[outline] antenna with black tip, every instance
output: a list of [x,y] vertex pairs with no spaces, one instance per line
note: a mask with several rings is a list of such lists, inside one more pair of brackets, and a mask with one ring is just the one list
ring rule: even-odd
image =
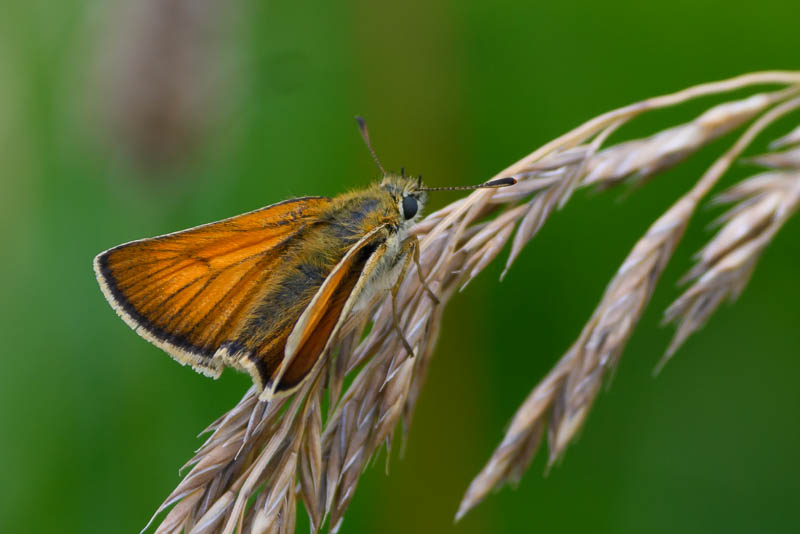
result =
[[489,181],[481,184],[469,186],[457,186],[435,187],[426,187],[419,189],[422,191],[439,191],[462,190],[468,190],[505,187],[517,184],[516,178],[508,177]]
[[381,164],[372,146],[370,141],[368,129],[365,120],[360,116],[355,116],[361,134],[363,139],[375,162],[381,171],[384,177],[388,174],[386,172]]

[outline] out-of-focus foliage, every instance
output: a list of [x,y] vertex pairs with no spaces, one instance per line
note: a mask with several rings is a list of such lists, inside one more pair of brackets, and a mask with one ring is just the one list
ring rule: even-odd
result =
[[[796,4],[791,0],[687,2],[450,2],[399,6],[389,2],[290,3],[286,2],[138,2],[139,9],[96,1],[70,0],[63,2],[12,2],[0,20],[0,243],[0,338],[4,343],[0,391],[0,532],[136,532],[178,480],[177,469],[200,443],[194,435],[238,400],[250,379],[229,371],[216,383],[185,369],[132,333],[104,302],[91,273],[91,257],[109,246],[230,216],[296,195],[335,194],[378,177],[351,118],[358,112],[368,119],[376,149],[387,167],[421,173],[430,185],[474,184],[594,114],[664,92],[757,69],[797,67]],[[797,524],[800,430],[795,413],[800,397],[795,378],[799,343],[798,223],[790,223],[770,248],[736,307],[722,310],[677,355],[656,380],[649,375],[672,334],[657,327],[661,312],[677,294],[670,286],[692,265],[688,258],[710,237],[700,229],[718,213],[701,213],[672,263],[623,359],[610,394],[601,396],[579,442],[545,479],[532,472],[516,491],[504,490],[453,527],[457,502],[496,444],[517,405],[578,334],[619,263],[642,232],[707,166],[714,154],[701,155],[627,196],[580,193],[528,246],[502,284],[497,283],[502,261],[487,269],[447,311],[442,337],[417,411],[404,458],[394,457],[388,479],[379,465],[366,473],[343,525],[350,532],[504,532],[551,531],[632,532],[784,531]],[[635,134],[657,125],[658,115],[621,132]],[[796,125],[789,120],[770,133],[774,139]],[[431,199],[434,208],[452,198],[443,193]],[[699,108],[680,109],[690,119]]]

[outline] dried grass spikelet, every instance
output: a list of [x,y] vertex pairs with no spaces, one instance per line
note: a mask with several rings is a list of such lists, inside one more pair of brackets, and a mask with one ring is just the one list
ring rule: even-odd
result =
[[[665,322],[676,322],[677,330],[663,361],[670,358],[690,334],[701,328],[725,298],[736,300],[748,282],[759,258],[781,228],[800,206],[800,158],[786,158],[789,164],[785,170],[763,173],[741,182],[717,197],[716,202],[739,202],[717,221],[725,224],[710,242],[698,253],[698,262],[683,280],[695,282],[665,311]],[[769,154],[756,159],[771,165],[783,158],[784,154]]]
[[775,149],[781,148],[797,144],[800,144],[800,125],[799,125],[787,134],[771,143],[770,148]]
[[[471,484],[459,508],[458,519],[487,495],[489,491],[504,483],[517,481],[530,463],[546,429],[548,438],[550,465],[562,455],[583,424],[606,375],[614,369],[662,273],[698,204],[741,153],[763,129],[782,116],[800,107],[800,98],[794,97],[786,100],[764,114],[750,126],[731,148],[713,164],[693,188],[656,221],[637,243],[612,280],[598,306],[576,342],[552,370],[531,393],[517,412],[504,438],[485,467]],[[794,95],[797,91],[789,91],[776,98],[773,103]]]
[[[156,532],[293,532],[297,499],[303,501],[314,533],[326,525],[337,532],[365,467],[382,445],[390,449],[399,421],[408,429],[449,299],[487,266],[512,239],[511,262],[556,208],[564,205],[574,190],[585,185],[612,186],[629,176],[644,177],[665,168],[722,134],[756,119],[739,140],[706,174],[692,191],[655,222],[623,265],[578,341],[526,400],[497,451],[470,488],[460,508],[459,517],[501,483],[521,477],[547,430],[553,459],[560,455],[584,420],[605,373],[614,366],[663,269],[699,201],[762,128],[800,104],[800,72],[764,72],[698,86],[674,94],[657,97],[601,115],[548,144],[496,176],[517,176],[519,184],[503,190],[479,190],[426,217],[414,230],[421,240],[421,264],[427,281],[441,302],[435,307],[411,266],[396,297],[401,329],[416,354],[410,358],[392,327],[390,296],[380,297],[366,311],[347,320],[334,350],[295,396],[265,405],[251,389],[235,408],[209,427],[210,437],[188,464],[193,467],[156,513],[174,505]],[[637,142],[627,142],[628,158],[619,146],[602,147],[612,132],[640,113],[679,104],[690,99],[767,83],[786,87],[716,106],[696,119]]]

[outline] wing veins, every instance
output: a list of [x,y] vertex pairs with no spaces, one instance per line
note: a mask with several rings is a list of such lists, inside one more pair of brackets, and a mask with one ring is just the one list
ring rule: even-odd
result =
[[[230,299],[231,294],[237,291],[247,280],[253,272],[261,263],[256,261],[253,266],[244,273],[235,283],[231,289],[224,293],[220,300],[215,303],[213,307],[216,308],[223,304],[226,300]],[[211,346],[216,346],[218,341],[219,334],[224,331],[233,317],[245,306],[249,304],[244,298],[239,305],[235,307],[220,326],[216,328],[212,341]],[[206,321],[211,311],[210,309],[203,317],[199,319],[195,325],[189,332],[192,333],[202,324]]]
[[[190,286],[194,284],[199,280],[203,278],[206,275],[200,275],[174,292],[168,297],[161,302],[154,308],[152,310],[148,311],[148,315],[153,314],[153,319],[150,320],[154,323],[162,318],[164,314],[155,315],[160,309],[185,290]],[[198,293],[203,290],[206,286],[205,285],[199,289],[198,288]]]
[[[229,325],[232,320],[239,315],[242,310],[251,304],[246,299],[242,299],[240,303],[234,308],[217,331],[213,340],[213,346],[219,345],[226,340],[220,339],[220,335]],[[243,276],[235,285],[217,304],[218,306],[233,293],[238,290],[241,285],[246,282],[252,270],[258,267],[266,267],[271,263],[270,258],[264,258],[256,263],[251,270],[244,274]],[[290,239],[296,236],[294,233],[281,244],[285,246]],[[197,323],[205,321],[206,316]]]
[[[128,266],[121,269],[116,270],[115,275],[120,275],[132,270],[141,268],[141,267],[165,261],[178,260],[182,258],[182,256],[177,255],[172,257],[166,258],[155,259],[150,261],[136,262],[131,262],[132,264]],[[174,263],[163,267],[153,272],[147,274],[156,274],[162,270],[169,267],[174,265]],[[111,252],[117,252],[116,250]],[[141,280],[137,280],[137,282]]]
[[[203,324],[214,309],[222,304],[245,280],[251,274],[253,270],[262,265],[263,258],[255,262],[253,266],[243,273],[231,289],[224,293],[222,297],[212,306],[206,312],[195,324],[187,334],[187,336],[193,333]],[[267,252],[273,252],[277,249],[282,249],[286,247],[288,243],[299,235],[306,227],[301,225],[295,232],[288,236],[272,247],[243,259],[217,272],[214,277],[215,278],[224,272],[232,268],[252,259],[257,256],[266,256]],[[246,306],[250,304],[245,298],[240,303],[229,315],[214,335],[212,346],[217,346],[219,332],[224,332],[230,321]],[[200,290],[202,292],[208,284]],[[267,265],[272,261],[266,261]]]
[[[211,275],[189,300],[179,307],[169,319],[168,322],[181,320],[180,316],[186,308],[192,304],[196,299],[218,276],[220,272],[216,272]],[[199,280],[206,275],[203,275],[196,278],[190,285],[194,284],[198,280]],[[186,286],[178,291],[182,291]],[[189,331],[186,335],[188,339]],[[171,295],[171,297],[175,295]]]
[[[130,282],[126,289],[130,298],[137,297],[141,295],[143,291],[148,290],[143,294],[156,289],[161,289],[163,286],[162,282],[169,279],[173,275],[182,270],[191,267],[198,262],[185,258],[181,258],[153,272],[144,272],[137,275],[132,282]],[[154,287],[155,284],[161,284],[156,286]]]

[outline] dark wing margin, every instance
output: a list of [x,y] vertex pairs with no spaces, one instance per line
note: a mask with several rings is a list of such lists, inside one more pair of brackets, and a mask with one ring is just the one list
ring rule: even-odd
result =
[[386,247],[387,231],[384,225],[372,230],[349,249],[347,253],[328,276],[298,320],[287,340],[283,359],[275,366],[269,367],[260,362],[249,362],[248,370],[256,382],[264,385],[260,399],[266,401],[291,394],[300,387],[322,361],[325,354],[361,294],[364,287],[374,272],[374,268]]
[[120,317],[138,334],[165,351],[183,365],[188,364],[202,374],[217,378],[223,369],[223,359],[214,356],[219,347],[242,322],[272,274],[278,270],[282,261],[281,252],[310,224],[317,219],[320,211],[329,205],[330,199],[323,197],[306,197],[286,201],[227,219],[174,233],[124,244],[101,253],[94,260],[94,270],[103,294]]

